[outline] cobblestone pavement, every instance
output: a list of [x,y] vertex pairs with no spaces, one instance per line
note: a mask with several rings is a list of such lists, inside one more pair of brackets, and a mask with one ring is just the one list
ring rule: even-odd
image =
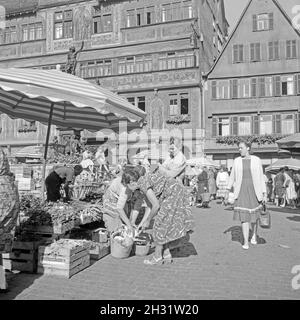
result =
[[68,279],[50,276],[23,274],[10,275],[9,284],[10,290],[6,293],[0,293],[0,300],[13,299],[27,300],[56,299],[120,300],[125,299],[143,300],[150,299],[179,299],[286,299],[300,299],[300,290],[292,289],[292,280],[295,275],[291,272],[293,266],[300,265],[300,210],[295,210],[272,208],[272,226],[271,230],[259,229],[259,244],[255,246],[251,245],[249,250],[243,250],[240,241],[242,236],[240,225],[232,220],[232,210],[223,207],[215,200],[208,209],[193,209],[196,224],[196,228],[189,241],[183,244],[181,248],[174,251],[175,261],[172,265],[152,266],[144,266],[142,257],[133,256],[127,259],[120,260],[109,255],[93,264],[88,268]]

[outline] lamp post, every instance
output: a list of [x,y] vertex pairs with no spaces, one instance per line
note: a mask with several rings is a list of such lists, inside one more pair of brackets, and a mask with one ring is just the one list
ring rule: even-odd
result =
[[204,131],[205,127],[204,114],[204,104],[203,83],[201,58],[202,58],[201,54],[203,51],[203,41],[204,41],[202,33],[198,30],[200,30],[199,22],[199,18],[197,17],[191,24],[192,34],[191,32],[190,40],[190,44],[195,50],[195,52],[198,47],[198,63],[199,81],[198,86],[199,84],[200,102],[200,123],[201,135],[201,139],[204,143],[204,138],[205,136]]

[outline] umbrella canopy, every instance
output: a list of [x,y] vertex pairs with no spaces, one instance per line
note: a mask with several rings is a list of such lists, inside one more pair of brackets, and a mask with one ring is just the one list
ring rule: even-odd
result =
[[193,166],[202,166],[218,168],[220,167],[220,165],[204,157],[200,157],[198,158],[192,158],[188,160],[187,159],[187,164]]
[[[135,107],[126,100],[111,92],[73,75],[56,70],[46,70],[14,68],[0,69],[0,111],[8,115],[12,118],[20,118],[31,121],[33,120],[48,124],[44,153],[43,180],[45,177],[45,173],[47,154],[50,132],[50,126],[53,124],[59,127],[77,129],[86,129],[90,131],[98,131],[102,129],[110,129],[118,131],[120,120],[126,120],[127,124],[133,124],[135,127],[143,125],[146,113]],[[42,197],[44,197],[44,189],[42,189]],[[131,125],[126,128],[130,129]]]
[[146,113],[134,106],[126,100],[106,89],[102,88],[76,76],[56,70],[43,70],[24,68],[14,68],[0,69],[0,111],[7,114],[12,118],[20,118],[32,121],[34,120],[46,124],[48,123],[51,105],[53,108],[51,123],[59,127],[66,127],[74,129],[86,129],[90,131],[98,131],[104,128],[108,128],[117,131],[119,127],[119,120],[128,120],[128,128],[139,127],[144,121]]
[[286,167],[287,167],[291,170],[300,170],[300,161],[299,159],[289,158],[287,159],[280,159],[275,162],[266,168],[265,171],[273,174],[277,174],[281,168]]
[[300,133],[296,133],[296,134],[283,138],[275,142],[278,144],[279,148],[286,149],[300,149]]

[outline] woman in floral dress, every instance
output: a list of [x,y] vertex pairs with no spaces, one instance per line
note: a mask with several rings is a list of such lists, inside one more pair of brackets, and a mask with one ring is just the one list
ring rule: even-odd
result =
[[154,173],[149,173],[144,176],[140,177],[137,183],[137,187],[145,194],[152,205],[150,216],[145,221],[142,227],[145,228],[149,225],[152,218],[154,217],[153,233],[152,235],[156,246],[154,255],[150,259],[146,259],[143,263],[150,265],[154,265],[172,261],[170,250],[173,241],[181,238],[185,236],[187,232],[192,230],[194,225],[191,209],[189,202],[189,197],[188,192],[184,186],[179,182],[172,178],[168,178],[163,175],[158,170]]
[[[16,225],[17,220],[19,211],[19,199],[18,190],[14,182],[13,174],[10,171],[8,160],[5,154],[0,147],[0,246],[5,246],[4,251],[6,247],[9,247],[13,239],[14,233],[14,229]],[[0,289],[6,289],[5,273],[2,267],[0,265]],[[2,247],[0,250],[3,250]]]

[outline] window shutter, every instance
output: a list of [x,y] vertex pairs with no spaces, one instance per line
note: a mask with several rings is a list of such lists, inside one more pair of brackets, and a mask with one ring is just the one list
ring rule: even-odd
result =
[[233,63],[239,62],[238,61],[238,45],[233,45]]
[[297,85],[298,75],[296,75],[298,74],[294,75],[294,94],[297,95]]
[[253,61],[254,59],[255,50],[254,45],[252,42],[250,45],[250,61]]
[[253,20],[252,18],[253,22],[253,31],[257,31],[257,15],[253,15]]
[[251,78],[251,97],[256,97],[257,95],[257,79],[255,78]]
[[291,56],[291,41],[287,40],[286,43],[286,57],[288,60]]
[[274,26],[274,20],[273,13],[269,13],[269,29],[272,30],[273,30]]
[[292,56],[290,57],[295,58],[297,57],[296,46],[296,41],[294,40],[292,41],[291,42],[291,54]]
[[278,60],[279,58],[279,41],[275,41],[274,44],[274,59]]
[[294,117],[295,121],[295,128],[296,132],[295,130],[296,133],[300,132],[300,113],[298,112],[294,114],[296,115]]
[[213,80],[215,81],[212,81],[212,99],[216,99],[217,97],[217,91],[216,93],[217,89],[217,81]]
[[256,43],[255,46],[255,59],[256,61],[260,61],[260,55],[261,57],[260,50],[260,43]]
[[257,135],[259,134],[259,116],[255,115],[257,116],[252,116],[252,134]]
[[238,98],[238,81],[237,79],[233,79],[233,93],[232,98]]
[[231,135],[238,135],[238,117],[234,116],[235,117],[231,117],[230,122],[231,126],[230,126]]
[[269,42],[268,45],[268,58],[269,60],[273,60],[274,58],[274,45],[273,47],[274,42]]
[[259,96],[261,97],[265,97],[265,79],[266,78],[262,77],[260,78],[259,79]]
[[296,91],[299,96],[300,94],[300,74],[298,74],[296,75],[297,79],[297,91]]
[[238,60],[239,62],[243,62],[244,58],[243,60],[243,45],[239,45],[238,48]]
[[281,132],[281,116],[282,115],[278,114],[276,116],[275,114],[276,120],[275,129],[275,133],[280,134]]
[[218,119],[213,117],[212,120],[212,137],[216,137],[218,135],[217,130],[217,121]]

